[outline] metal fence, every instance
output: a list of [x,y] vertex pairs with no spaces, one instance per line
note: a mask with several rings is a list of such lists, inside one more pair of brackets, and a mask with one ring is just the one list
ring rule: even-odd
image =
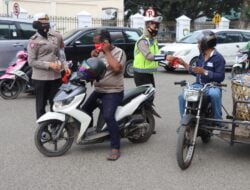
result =
[[78,24],[78,22],[77,17],[62,17],[54,16],[50,16],[50,19],[51,23],[55,24],[55,29],[61,33],[63,34],[69,31],[77,28]]
[[208,22],[192,22],[191,25],[191,32],[198,30],[205,29],[213,29],[215,28],[215,24],[214,24],[210,21],[206,21]]
[[[71,30],[79,28],[78,27],[78,18],[76,17],[70,17],[54,16],[50,16],[50,22],[54,25],[56,30],[63,34]],[[122,26],[129,27],[130,25],[128,20],[118,19],[108,20],[97,18],[92,18],[92,25],[93,27],[104,26],[117,26],[124,27]],[[11,19],[11,16],[6,14],[0,14],[0,17],[10,17]],[[26,19],[31,20],[32,20],[32,17],[30,16]]]
[[176,22],[172,21],[167,21],[169,22],[162,22],[160,26],[159,34],[158,34],[157,38],[159,42],[171,42],[175,41],[176,31]]
[[[51,22],[54,23],[55,23],[56,29],[57,30],[63,34],[71,30],[79,28],[78,27],[78,21],[77,17],[50,17]],[[117,26],[121,27],[126,26],[124,27],[129,27],[129,23],[127,20],[117,19],[111,20],[107,20],[96,18],[92,18],[92,25],[93,27],[104,26]]]
[[231,21],[230,24],[230,28],[237,29],[250,29],[250,20],[246,20],[244,21]]

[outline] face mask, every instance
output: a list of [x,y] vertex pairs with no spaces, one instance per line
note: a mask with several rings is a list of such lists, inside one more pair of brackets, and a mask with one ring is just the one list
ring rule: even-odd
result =
[[101,43],[96,43],[94,44],[95,48],[98,52],[102,51],[102,50],[104,43],[103,42]]
[[49,30],[50,26],[49,23],[42,23],[44,24],[40,23],[37,28],[38,33],[44,37],[47,38],[47,34]]
[[148,26],[148,31],[152,37],[155,37],[158,33],[158,29],[153,29],[149,27]]

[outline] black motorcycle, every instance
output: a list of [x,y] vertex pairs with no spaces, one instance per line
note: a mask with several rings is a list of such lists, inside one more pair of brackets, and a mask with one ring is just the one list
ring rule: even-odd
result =
[[197,137],[201,137],[203,143],[209,143],[212,133],[212,129],[216,129],[214,126],[215,123],[213,121],[209,122],[204,118],[213,118],[212,108],[211,103],[208,96],[205,95],[205,91],[207,88],[227,86],[223,84],[217,84],[209,83],[205,84],[203,88],[194,88],[185,81],[177,82],[173,84],[185,87],[184,89],[185,109],[184,114],[181,120],[181,125],[178,130],[177,156],[177,161],[180,168],[184,169],[188,168],[191,163],[194,154],[196,141]]

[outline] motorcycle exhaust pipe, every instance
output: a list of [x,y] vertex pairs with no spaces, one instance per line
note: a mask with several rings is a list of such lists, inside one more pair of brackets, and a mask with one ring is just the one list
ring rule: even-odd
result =
[[137,115],[132,115],[130,120],[126,123],[125,127],[127,127],[131,125],[132,124],[138,124],[144,122],[144,120],[145,120],[143,116],[139,114],[135,114]]

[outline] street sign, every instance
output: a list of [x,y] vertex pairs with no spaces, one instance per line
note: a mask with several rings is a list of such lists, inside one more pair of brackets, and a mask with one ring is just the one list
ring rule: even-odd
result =
[[17,18],[20,13],[20,7],[18,3],[14,3],[13,6],[13,12],[15,16],[16,14]]
[[216,13],[212,20],[213,23],[217,25],[220,23],[221,19],[221,15],[217,13],[217,15]]
[[152,8],[148,8],[147,10],[146,8],[145,15],[145,16],[150,17],[155,17],[156,15],[156,13],[154,9]]
[[12,0],[4,0],[4,1],[6,5]]

